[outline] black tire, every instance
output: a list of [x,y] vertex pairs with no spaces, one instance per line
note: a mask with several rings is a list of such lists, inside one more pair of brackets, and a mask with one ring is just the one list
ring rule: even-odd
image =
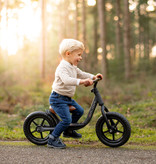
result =
[[37,112],[30,113],[26,118],[23,126],[23,130],[26,137],[29,141],[37,145],[43,145],[47,144],[49,134],[53,131],[49,131],[39,132],[37,130],[37,128],[42,127],[55,127],[56,125],[56,123],[53,118],[49,117],[46,113],[41,111],[37,111]]
[[111,124],[113,130],[109,130],[107,127],[106,123],[103,116],[101,116],[98,120],[96,124],[96,133],[100,141],[104,144],[111,147],[117,147],[121,146],[127,142],[129,140],[131,132],[131,128],[129,123],[127,119],[122,115],[118,113],[114,112],[107,112],[106,115],[110,124]]

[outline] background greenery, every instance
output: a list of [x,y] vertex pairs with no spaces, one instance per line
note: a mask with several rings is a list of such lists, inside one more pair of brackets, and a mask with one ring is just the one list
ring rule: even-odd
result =
[[[84,62],[80,64],[80,68],[87,71],[95,74],[99,72],[103,72],[102,68],[104,63],[102,53],[103,51],[101,43],[101,32],[99,14],[98,1],[91,0],[93,6],[89,5],[89,1],[79,0],[68,0],[52,1],[48,0],[44,1],[33,0],[4,1],[0,0],[0,10],[1,14],[0,19],[0,84],[0,140],[25,140],[22,128],[25,117],[31,112],[39,110],[43,111],[49,107],[48,99],[51,91],[51,86],[54,79],[55,70],[60,60],[58,53],[59,42],[64,38],[73,38],[78,39],[84,42],[86,48]],[[129,121],[132,127],[132,134],[129,143],[140,143],[156,145],[156,75],[156,20],[156,4],[154,0],[147,0],[143,1],[139,0],[120,1],[105,0],[103,6],[104,9],[102,14],[105,16],[106,25],[104,30],[106,30],[106,42],[105,46],[106,50],[107,74],[107,78],[99,83],[98,87],[104,100],[106,106],[112,111],[118,112],[124,115]],[[124,32],[125,2],[129,2],[129,13],[130,19],[128,23],[130,28],[129,33],[129,54],[130,70],[128,78],[125,75],[126,70],[125,63],[125,46],[124,41],[125,37]],[[81,120],[82,122],[87,115],[93,96],[90,92],[91,87],[86,88],[81,86],[77,88],[74,99],[84,107],[85,113]],[[90,124],[80,131],[83,135],[82,142],[98,141],[95,132],[95,124],[98,118],[101,114],[98,107]],[[22,17],[27,23],[23,29],[23,34],[20,30],[20,15],[18,12],[24,10],[28,17]],[[40,14],[36,16],[34,20],[40,18],[43,13],[46,15],[40,20],[39,24],[30,21],[38,10]],[[120,7],[120,16],[117,14],[116,1]],[[117,23],[120,23],[120,33],[117,34]],[[26,27],[32,34],[24,33]],[[117,36],[120,36],[120,46],[117,42]],[[13,34],[18,37],[11,42]],[[16,39],[20,41],[22,37],[22,42],[16,45]],[[13,52],[11,45],[18,48]],[[42,8],[45,1],[47,8]],[[33,11],[31,16],[27,13]],[[10,24],[14,20],[16,24]],[[41,29],[37,35],[35,32]],[[29,12],[25,9],[29,7]],[[16,27],[17,31],[12,31]],[[117,53],[119,48],[120,54]],[[85,5],[85,13],[83,8]]]
[[[155,77],[148,77],[145,81],[141,81],[136,80],[131,83],[127,83],[113,82],[113,80],[108,88],[103,92],[100,88],[100,82],[99,84],[99,88],[105,103],[105,104],[110,111],[118,112],[124,115],[129,121],[131,125],[132,129],[132,134],[129,143],[155,145],[156,143],[156,112],[155,108],[156,104],[156,91],[154,90],[155,86]],[[40,110],[41,111],[45,111],[49,106],[48,102],[48,98],[50,91],[49,86],[43,87],[42,85],[42,89],[37,87],[34,91],[33,88],[25,87],[25,89],[20,90],[21,96],[18,90],[10,87],[10,93],[15,93],[11,95],[15,95],[10,101],[16,105],[8,111],[4,111],[0,113],[0,138],[4,140],[10,139],[13,140],[24,140],[25,138],[22,127],[25,117],[31,112]],[[74,98],[84,107],[85,113],[79,122],[83,122],[86,117],[89,110],[90,105],[92,101],[93,95],[90,91],[91,87],[87,88],[83,87],[78,87],[77,91]],[[95,125],[98,118],[101,114],[100,107],[97,107],[94,115],[89,125],[79,131],[82,133],[83,137],[79,142],[87,142],[98,141],[95,130]],[[24,98],[28,103],[22,103]],[[28,92],[27,96],[25,96],[25,92]],[[5,94],[2,90],[1,94]]]

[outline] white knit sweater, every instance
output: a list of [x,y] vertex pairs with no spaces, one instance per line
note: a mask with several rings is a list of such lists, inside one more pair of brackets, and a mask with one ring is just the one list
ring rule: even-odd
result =
[[93,79],[94,75],[92,74],[81,71],[77,66],[72,65],[68,62],[66,60],[62,60],[58,66],[55,73],[55,79],[52,86],[52,91],[54,91],[58,93],[59,94],[70,97],[74,96],[77,84],[78,86],[79,84],[81,79],[84,79],[88,78]]

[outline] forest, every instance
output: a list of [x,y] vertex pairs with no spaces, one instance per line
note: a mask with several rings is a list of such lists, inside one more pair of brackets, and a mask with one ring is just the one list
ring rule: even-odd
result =
[[[0,139],[8,139],[8,134],[13,133],[9,138],[14,139],[24,139],[21,128],[24,118],[31,112],[37,110],[44,110],[49,107],[48,99],[51,92],[51,86],[54,79],[55,70],[61,59],[58,51],[60,42],[65,38],[72,38],[83,42],[85,46],[85,50],[83,54],[83,60],[79,66],[82,70],[95,74],[102,73],[104,78],[99,84],[99,89],[106,103],[112,111],[116,111],[125,115],[131,122],[133,129],[133,133],[132,142],[145,142],[156,143],[156,134],[154,133],[156,126],[156,58],[156,0],[52,0],[0,0],[0,114]],[[93,96],[90,92],[91,87],[78,87],[74,98],[85,108],[89,108]],[[84,140],[92,140],[89,135]],[[99,116],[99,111],[96,116]]]

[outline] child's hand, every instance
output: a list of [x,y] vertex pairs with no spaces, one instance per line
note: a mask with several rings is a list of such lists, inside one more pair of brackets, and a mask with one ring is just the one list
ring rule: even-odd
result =
[[94,76],[93,80],[97,79],[98,78],[103,79],[103,75],[99,73],[98,74]]
[[85,87],[90,86],[93,84],[93,80],[92,80],[88,78],[89,79],[86,79],[80,80],[80,86],[82,83]]

